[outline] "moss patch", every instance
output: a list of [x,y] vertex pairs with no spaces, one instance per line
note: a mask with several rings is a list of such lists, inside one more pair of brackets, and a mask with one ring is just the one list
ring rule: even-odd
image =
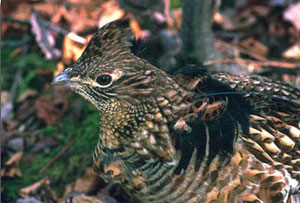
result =
[[[4,179],[2,183],[3,190],[2,195],[2,201],[7,202],[14,202],[18,197],[18,191],[23,188],[28,186],[45,177],[49,178],[51,187],[60,195],[61,195],[66,185],[73,182],[82,175],[87,167],[91,166],[92,154],[97,141],[98,133],[98,116],[96,111],[88,105],[84,105],[83,111],[85,116],[82,121],[75,119],[71,115],[66,115],[58,125],[54,126],[48,126],[42,129],[44,136],[54,136],[58,139],[59,145],[54,148],[48,153],[42,153],[34,154],[26,153],[20,167],[23,176],[20,178],[8,179]],[[79,134],[81,134],[78,138],[57,161],[43,173],[38,172],[59,153],[63,147],[69,143],[73,137]]]
[[[66,185],[73,182],[82,175],[87,167],[91,166],[92,158],[92,154],[98,138],[99,130],[99,126],[98,113],[95,108],[75,94],[70,98],[68,110],[66,111],[64,116],[59,122],[54,125],[43,125],[37,129],[44,137],[54,137],[58,142],[57,146],[50,148],[49,152],[30,153],[28,148],[24,153],[20,167],[23,176],[19,178],[2,178],[1,182],[3,190],[1,196],[1,202],[15,202],[20,197],[18,194],[19,190],[30,185],[46,177],[50,180],[50,184],[60,197],[63,192]],[[18,96],[25,90],[29,88],[35,89],[41,93],[46,81],[37,74],[40,69],[50,69],[54,70],[56,66],[55,62],[46,61],[42,55],[34,52],[26,54],[26,56],[21,56],[11,57],[12,49],[3,48],[1,52],[2,63],[1,84],[2,90],[10,90],[16,73],[22,67],[21,82],[16,92]],[[49,162],[78,134],[80,135],[76,141],[69,147],[57,161],[43,173],[38,172]],[[2,160],[2,166],[8,160]],[[19,98],[16,95],[15,99]]]

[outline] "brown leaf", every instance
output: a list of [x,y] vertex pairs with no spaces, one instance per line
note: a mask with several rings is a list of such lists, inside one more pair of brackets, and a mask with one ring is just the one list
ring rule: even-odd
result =
[[44,15],[42,16],[51,16],[55,13],[57,12],[57,7],[56,3],[49,1],[44,1],[41,3],[37,3],[32,5],[33,9],[38,11]]
[[7,91],[2,91],[1,94],[1,108],[3,105],[9,97],[9,92]]
[[[16,130],[19,125],[19,121],[15,120],[4,120],[2,117],[2,128],[0,132],[3,133],[7,133],[7,135],[12,136],[17,134]],[[4,137],[4,135],[3,137],[1,133],[0,140]]]
[[49,184],[49,180],[47,178],[43,178],[43,179],[27,187],[20,190],[19,193],[23,198],[27,198],[31,196],[31,195],[35,195],[38,199],[44,202],[57,202],[58,198],[54,190],[53,191]]
[[35,35],[36,42],[37,42],[42,51],[45,55],[46,59],[55,59],[61,56],[60,50],[59,50],[54,47],[55,43],[55,38],[42,22],[41,17],[36,11],[32,13],[30,20],[32,28],[32,31]]
[[295,3],[289,6],[289,8],[285,11],[283,15],[284,19],[290,22],[294,25],[297,30],[300,30],[300,2],[296,3]]
[[298,43],[288,49],[283,53],[283,56],[284,58],[293,59],[299,60],[300,58],[300,43]]
[[10,57],[14,57],[20,55],[22,52],[23,54],[26,47],[24,46],[20,46],[22,47],[18,47],[13,51],[11,52]]
[[28,120],[30,115],[35,115],[33,114],[35,111],[35,106],[34,106],[36,98],[38,97],[38,93],[36,90],[30,89],[28,89],[24,91],[17,100],[18,104],[18,107],[16,113],[15,111],[16,119],[19,120],[24,120],[24,119]]
[[[64,63],[69,64],[73,61],[75,61],[80,57],[82,53],[85,48],[85,46],[81,44],[77,43],[72,40],[67,36],[64,38],[63,47],[63,52],[62,56]],[[89,40],[92,36],[93,35],[90,35],[87,40]]]
[[[102,201],[93,196],[87,196],[83,194],[79,195],[78,195],[73,198],[72,197],[72,202],[75,203],[106,203]],[[64,200],[63,202],[65,202]]]
[[26,89],[19,97],[17,100],[17,102],[25,102],[25,100],[26,100],[30,97],[34,97],[38,95],[38,92],[36,90],[32,89]]
[[118,0],[118,2],[120,6],[120,8],[124,9],[125,11],[130,13],[134,15],[136,19],[137,18],[147,15],[152,15],[152,14],[157,12],[164,13],[166,14],[165,10],[167,5],[166,5],[164,0],[138,0],[140,1],[132,0]]
[[69,92],[65,87],[57,86],[53,88],[51,88],[45,92],[45,94],[40,96],[36,101],[35,107],[37,111],[37,116],[38,118],[43,120],[46,124],[51,124],[49,125],[56,123],[63,115],[68,105],[68,101],[67,99],[69,95],[68,92]]
[[109,1],[105,3],[100,7],[103,9],[102,13],[98,22],[98,27],[101,27],[106,24],[115,20],[121,19],[125,14],[124,10],[120,8],[116,1]]
[[19,166],[21,159],[23,155],[23,152],[17,152],[5,163],[5,167],[1,170],[1,177],[17,177],[15,176],[21,177],[22,175],[21,170],[20,172]]
[[223,28],[223,29],[227,30],[231,30],[235,29],[235,25],[231,17],[224,15],[219,12],[215,12],[217,13],[214,13],[213,17],[213,21],[218,24],[222,26]]
[[89,168],[87,168],[84,175],[75,182],[74,189],[73,189],[74,191],[83,192],[87,194],[89,194],[98,190],[99,188],[99,184],[103,183],[100,178],[94,171],[90,166]]
[[81,6],[71,5],[67,7],[65,5],[61,6],[57,9],[58,14],[50,21],[57,22],[58,22],[62,19],[68,23],[71,27],[71,31],[74,32],[80,32],[86,29],[86,28],[93,27],[97,25],[97,23],[96,19],[93,19],[91,15],[92,11],[99,10],[101,10],[100,9],[99,5],[95,5],[94,7],[90,6],[92,8],[88,10],[87,10],[88,5],[92,3],[93,2],[90,3],[85,5],[81,4]]
[[260,66],[256,63],[249,63],[247,67],[248,72],[253,73],[253,72],[258,71],[262,69],[261,66]]
[[170,14],[167,18],[167,23],[169,28],[174,29],[178,31],[181,29],[182,19],[182,9],[180,8],[171,12],[171,16]]
[[142,30],[137,21],[133,20],[131,20],[130,23],[130,27],[134,34],[136,38],[140,38],[144,37],[142,35]]
[[66,195],[73,192],[71,191],[73,190],[72,187],[73,189],[72,184],[68,184],[65,186],[63,198],[64,197],[68,196]]
[[29,186],[24,188],[19,191],[20,196],[24,197],[22,198],[26,198],[30,197],[30,194],[33,193],[45,183],[46,183],[47,179],[45,178],[44,178],[43,179]]
[[1,7],[3,11],[4,16],[8,16],[12,17],[16,19],[23,20],[28,20],[30,16],[31,10],[30,5],[20,0],[13,0],[9,1],[3,1]]
[[2,15],[6,16],[10,15],[17,9],[16,5],[21,4],[21,1],[19,0],[13,0],[9,1],[3,1],[1,5],[1,7]]
[[53,75],[53,77],[55,77],[59,74],[64,71],[65,67],[64,68],[64,63],[61,61],[57,63],[56,69]]
[[240,45],[241,47],[246,49],[250,51],[263,57],[266,57],[268,53],[268,47],[258,41],[253,38],[250,38],[246,39],[242,41],[241,41]]

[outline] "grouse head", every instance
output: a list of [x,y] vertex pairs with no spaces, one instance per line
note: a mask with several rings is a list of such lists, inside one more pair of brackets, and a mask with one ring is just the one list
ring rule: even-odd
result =
[[[129,29],[128,22],[123,20],[110,23],[98,30],[92,38],[78,61],[61,73],[53,80],[53,84],[64,84],[89,101],[98,109],[100,118],[101,132],[101,144],[111,148],[116,148],[121,146],[132,146],[138,149],[138,151],[145,155],[154,154],[172,161],[175,152],[167,123],[175,118],[171,115],[175,112],[170,110],[171,103],[178,104],[186,94],[170,76],[147,61],[137,56],[135,48],[135,42]],[[147,142],[141,141],[147,138]],[[181,107],[177,106],[178,111]]]
[[104,113],[126,107],[128,108],[142,105],[145,100],[149,101],[149,97],[159,94],[161,87],[166,87],[172,85],[173,81],[165,73],[139,57],[134,52],[135,41],[126,20],[111,22],[97,31],[92,38],[83,53],[77,62],[60,74],[53,80],[53,84],[64,83],[76,92],[92,103],[98,110]]

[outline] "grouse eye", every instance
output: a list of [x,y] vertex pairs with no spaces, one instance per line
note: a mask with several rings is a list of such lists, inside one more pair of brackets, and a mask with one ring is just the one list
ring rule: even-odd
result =
[[103,74],[103,75],[98,76],[96,80],[98,84],[102,85],[103,86],[110,84],[112,80],[112,77],[111,76],[107,74]]

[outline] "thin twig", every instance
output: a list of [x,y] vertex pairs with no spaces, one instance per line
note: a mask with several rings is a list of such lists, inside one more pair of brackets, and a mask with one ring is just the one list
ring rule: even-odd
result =
[[225,47],[231,47],[231,48],[239,50],[240,53],[242,53],[246,54],[251,57],[257,60],[267,60],[267,58],[266,57],[261,55],[248,50],[239,46],[234,45],[226,42],[219,39],[216,39],[216,42]]
[[32,37],[28,35],[26,35],[20,40],[11,40],[1,41],[0,44],[1,47],[19,47],[25,45],[30,42],[32,41]]
[[16,23],[21,24],[27,26],[31,27],[29,26],[31,26],[29,21],[25,20],[22,20],[14,18],[7,16],[2,16],[0,19],[5,22]]
[[222,59],[212,60],[204,62],[204,65],[208,65],[207,66],[215,64],[226,64],[230,63],[249,64],[255,64],[259,66],[268,66],[285,68],[290,69],[299,69],[299,66],[300,64],[289,63],[285,62],[273,61],[259,61],[247,59],[237,58],[225,58],[227,59]]
[[[22,75],[25,68],[25,66],[20,66],[15,75],[13,80],[12,87],[11,87],[9,96],[6,100],[1,108],[1,118],[3,119],[7,119],[13,109],[13,103],[17,94],[18,89],[20,84],[21,84]],[[24,58],[28,50],[28,46],[25,46],[25,48],[23,52],[22,53],[22,58]]]
[[56,162],[67,150],[79,137],[82,134],[80,133],[74,137],[68,144],[64,146],[60,152],[49,162],[38,172],[41,173],[45,172],[48,168],[52,166],[54,162]]
[[88,41],[84,38],[72,32],[68,32],[68,31],[50,22],[41,18],[40,20],[43,24],[44,25],[49,28],[56,31],[56,32],[60,33],[74,41],[82,44],[86,44],[87,42]]

